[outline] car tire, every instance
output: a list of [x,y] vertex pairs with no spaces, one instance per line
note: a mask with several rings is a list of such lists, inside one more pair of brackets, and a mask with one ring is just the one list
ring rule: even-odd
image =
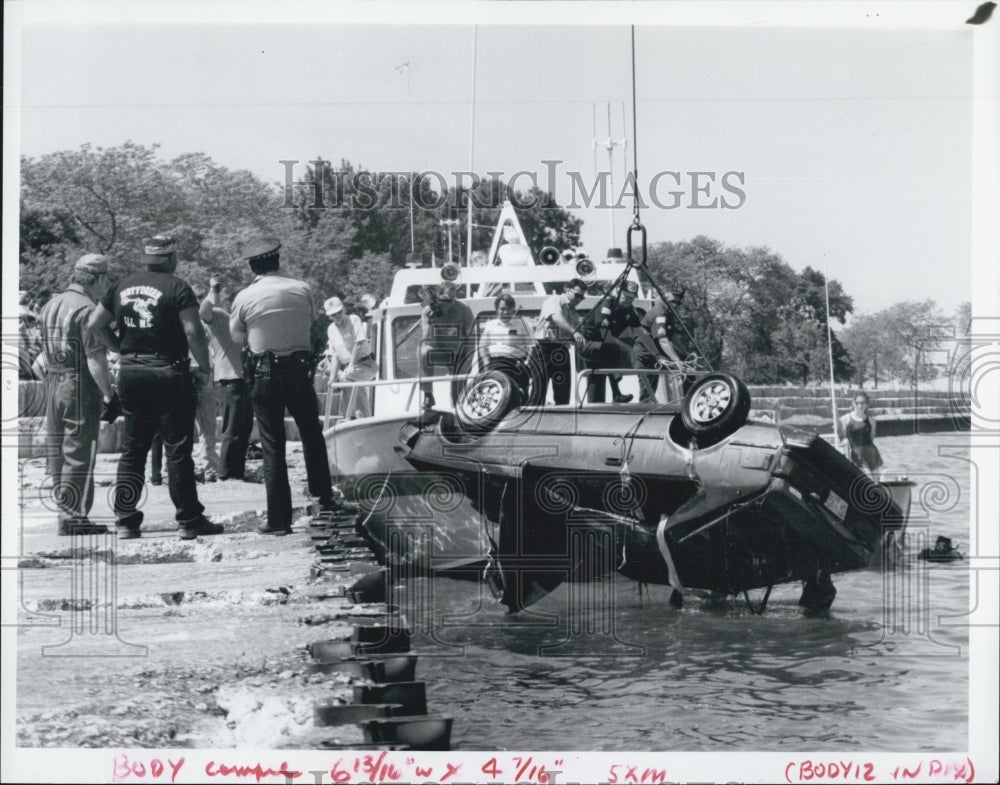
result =
[[475,432],[480,432],[492,429],[498,422],[518,404],[518,395],[516,386],[508,375],[500,371],[488,371],[477,375],[470,380],[462,391],[455,409],[456,418],[464,430]]
[[681,414],[682,421],[686,429],[701,440],[718,440],[731,434],[746,422],[751,404],[749,391],[744,383],[730,374],[716,373],[703,377],[695,382],[684,398]]

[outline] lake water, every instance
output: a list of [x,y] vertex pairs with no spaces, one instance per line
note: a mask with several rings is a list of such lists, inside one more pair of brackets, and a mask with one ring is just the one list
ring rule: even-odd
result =
[[965,749],[968,744],[969,658],[964,616],[969,608],[969,574],[966,561],[936,564],[915,558],[940,535],[948,536],[967,554],[970,524],[970,472],[967,434],[931,434],[880,439],[879,445],[891,473],[901,472],[916,481],[906,553],[901,567],[892,573],[870,570],[834,575],[838,594],[829,612],[810,616],[798,607],[799,586],[776,586],[763,615],[752,614],[742,598],[716,606],[690,597],[680,611],[668,605],[669,587],[643,587],[617,576],[601,583],[564,585],[526,612],[510,616],[477,584],[443,579],[410,582],[400,600],[414,635],[414,649],[421,654],[417,677],[427,682],[429,710],[456,717],[452,743],[456,749],[727,751],[860,750],[906,752]]

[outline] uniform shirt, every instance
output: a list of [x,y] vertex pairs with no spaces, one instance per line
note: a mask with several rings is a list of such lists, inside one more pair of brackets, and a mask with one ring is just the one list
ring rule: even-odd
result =
[[364,325],[361,319],[356,315],[351,314],[347,316],[348,322],[347,329],[342,333],[336,323],[330,323],[327,332],[329,353],[336,357],[340,366],[345,367],[351,364],[355,355],[354,351],[356,346],[360,343],[359,358],[364,358],[370,355],[371,351]]
[[252,284],[237,294],[233,301],[230,322],[230,331],[242,324],[247,334],[247,341],[250,349],[255,355],[268,351],[278,355],[285,355],[299,351],[312,351],[311,332],[314,309],[311,287],[303,281],[275,273],[269,273],[256,278]]
[[439,300],[436,305],[437,311],[436,315],[424,318],[424,335],[437,344],[461,341],[471,335],[475,320],[471,310],[465,304],[455,300]]
[[559,340],[563,341],[572,339],[572,334],[567,334],[564,329],[557,326],[552,320],[553,315],[560,313],[572,327],[579,326],[580,318],[573,300],[568,293],[551,295],[542,304],[538,321],[535,330],[535,338],[541,340]]
[[79,373],[86,368],[86,357],[104,354],[105,347],[92,332],[86,329],[86,324],[96,304],[86,293],[80,284],[71,284],[66,290],[49,301],[42,310],[42,343],[47,367],[50,372],[72,372]]
[[[213,369],[213,377],[215,381],[231,380],[242,378],[242,368],[241,347],[233,341],[229,327],[230,314],[224,309],[214,305],[209,314],[202,310],[202,319],[208,327],[209,337],[209,348]],[[211,315],[210,321],[205,320],[204,315]]]
[[610,331],[613,336],[620,338],[631,345],[635,342],[637,330],[641,329],[641,318],[633,306],[622,303],[616,304],[612,303],[611,312],[609,320]]
[[125,278],[106,292],[101,303],[113,315],[120,331],[121,355],[156,355],[170,363],[183,360],[188,357],[189,349],[187,338],[178,314],[184,310],[198,307],[198,302],[192,289],[185,281],[169,273],[160,271],[144,271]]
[[657,351],[662,354],[658,341],[662,338],[667,338],[673,346],[678,355],[682,358],[686,355],[685,344],[679,325],[671,310],[667,306],[664,301],[660,300],[650,310],[641,321],[641,326],[648,331],[656,343]]

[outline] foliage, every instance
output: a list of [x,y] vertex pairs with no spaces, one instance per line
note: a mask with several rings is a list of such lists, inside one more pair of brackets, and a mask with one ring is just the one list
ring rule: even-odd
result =
[[879,383],[891,380],[904,380],[914,386],[918,381],[935,379],[942,370],[932,362],[934,355],[952,335],[952,321],[944,317],[932,299],[921,301],[902,301],[874,314],[862,315],[855,319],[845,333],[845,344],[855,364],[855,381],[860,385],[871,380],[877,388]]
[[[546,245],[562,249],[579,246],[582,223],[541,190],[511,191],[500,179],[485,179],[461,189],[433,175],[416,178],[405,172],[378,174],[342,159],[337,167],[312,163],[299,170],[303,176],[282,186],[264,181],[249,172],[226,169],[202,153],[187,153],[167,162],[152,148],[129,142],[111,149],[88,145],[21,161],[19,288],[28,291],[29,300],[43,300],[66,285],[73,261],[85,252],[108,254],[113,276],[137,269],[144,240],[157,233],[173,233],[179,240],[179,273],[201,290],[214,273],[235,293],[253,278],[239,251],[252,237],[266,233],[282,240],[282,269],[311,283],[318,301],[335,294],[355,309],[363,293],[384,297],[394,274],[414,252],[424,264],[448,258],[466,258],[468,206],[472,202],[473,249],[486,250],[503,204],[511,200],[535,258]],[[698,352],[715,368],[725,368],[754,383],[826,382],[830,376],[825,275],[807,266],[799,273],[768,247],[733,248],[701,235],[685,242],[655,244],[649,250],[647,271],[660,288],[685,294],[673,307],[689,333],[678,339],[682,354]],[[830,330],[835,379],[882,382],[892,378],[919,380],[937,372],[921,359],[937,345],[935,328],[950,322],[929,301],[899,303],[877,314],[857,316],[847,330]],[[853,311],[853,300],[836,280],[829,281],[829,316],[841,326]],[[972,314],[966,303],[952,322],[960,333],[967,331]]]
[[[655,244],[649,251],[649,269],[655,281],[664,289],[685,292],[676,309],[692,334],[691,346],[684,346],[684,351],[696,350],[714,367],[724,367],[752,383],[826,381],[829,377],[829,358],[823,274],[808,267],[799,274],[768,248],[732,248],[702,235],[688,242]],[[837,281],[830,281],[830,315],[842,323],[854,304]],[[835,376],[846,380],[851,373],[850,358],[834,332],[832,336]]]

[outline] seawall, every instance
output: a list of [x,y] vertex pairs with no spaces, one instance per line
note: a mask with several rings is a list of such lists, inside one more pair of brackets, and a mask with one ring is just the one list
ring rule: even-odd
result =
[[[866,390],[871,402],[870,412],[877,420],[878,437],[949,431],[970,430],[971,412],[968,397],[955,392],[927,391]],[[834,428],[829,388],[809,387],[750,386],[752,419],[763,420],[819,433],[830,433]],[[44,395],[41,382],[21,382],[19,386],[18,458],[40,457],[44,452]],[[102,423],[98,444],[98,453],[112,453],[121,451],[122,423],[120,418],[115,424]],[[836,408],[838,417],[852,409],[853,390],[838,388],[836,392]],[[291,418],[285,418],[287,440],[299,440],[298,430]]]

